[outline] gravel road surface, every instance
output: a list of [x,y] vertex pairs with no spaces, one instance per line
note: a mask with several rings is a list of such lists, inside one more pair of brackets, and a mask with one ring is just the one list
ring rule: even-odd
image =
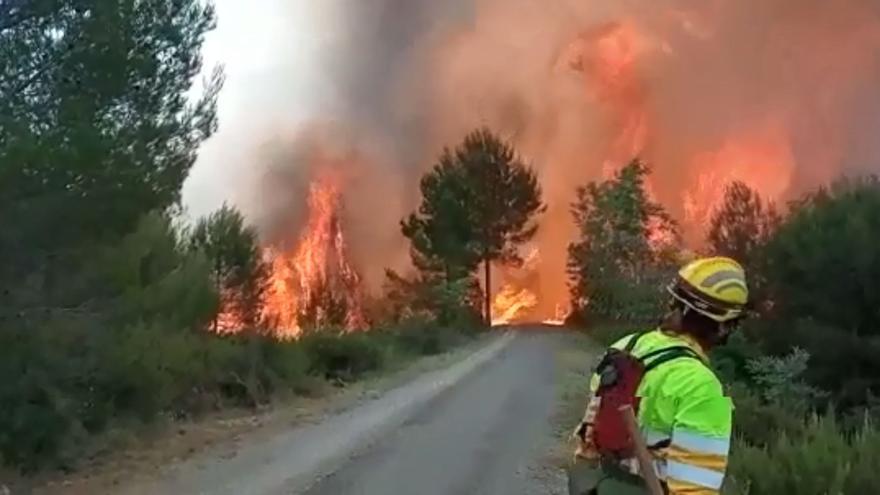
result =
[[166,471],[160,479],[123,490],[125,495],[180,494],[230,495],[278,495],[285,494],[336,495],[352,494],[377,495],[490,494],[508,495],[548,493],[537,486],[531,471],[553,437],[550,422],[555,403],[555,353],[560,341],[557,333],[537,330],[511,333],[496,338],[467,358],[446,369],[429,372],[396,389],[315,424],[295,427],[266,439],[242,446],[233,456],[205,454]]
[[308,495],[336,495],[340,494],[379,495],[394,494],[409,495],[486,494],[509,495],[537,493],[529,474],[549,434],[549,422],[554,402],[554,336],[540,333],[529,334],[523,333],[510,344],[499,357],[452,389],[432,401],[400,427],[311,489]]

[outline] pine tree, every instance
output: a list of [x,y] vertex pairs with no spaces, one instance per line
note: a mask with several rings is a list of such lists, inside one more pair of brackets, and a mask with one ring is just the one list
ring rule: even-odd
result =
[[[256,231],[251,227],[246,226],[240,212],[225,205],[220,209],[198,222],[191,235],[190,244],[192,249],[202,251],[211,263],[212,269],[212,279],[218,292],[221,296],[224,309],[234,315],[240,324],[250,331],[265,323],[262,317],[263,298],[267,289],[269,273],[268,263],[263,259]],[[218,322],[215,318],[214,330],[218,329]]]
[[741,182],[737,181],[726,186],[723,203],[712,217],[707,237],[707,241],[714,254],[731,257],[747,265],[752,265],[751,261],[756,252],[770,237],[779,224],[780,219],[773,204],[763,200],[757,192]]
[[423,198],[419,209],[402,223],[402,232],[411,240],[414,264],[422,271],[443,273],[448,282],[470,274],[482,263],[485,276],[485,289],[484,300],[486,322],[491,323],[491,262],[520,263],[517,247],[532,238],[538,229],[533,219],[545,209],[541,199],[541,190],[535,173],[517,155],[513,147],[483,127],[467,135],[462,143],[454,150],[444,150],[437,165],[423,179],[421,185]]

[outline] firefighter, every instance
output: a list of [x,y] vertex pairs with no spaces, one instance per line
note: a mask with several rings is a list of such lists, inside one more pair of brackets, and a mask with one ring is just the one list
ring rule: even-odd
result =
[[[642,436],[654,460],[656,471],[668,495],[718,495],[724,478],[730,443],[733,407],[719,380],[708,365],[707,351],[725,342],[743,316],[748,297],[748,289],[744,270],[736,261],[721,256],[693,261],[682,268],[667,289],[671,297],[670,310],[658,329],[629,335],[612,345],[608,352],[619,356],[624,355],[640,363],[637,382],[630,387]],[[610,374],[600,363],[601,377],[595,373],[591,382],[591,398],[583,420],[574,433],[579,446],[569,470],[569,487],[571,495],[609,495],[650,494],[635,459],[609,453],[606,443],[614,443],[614,435],[626,435],[626,442],[633,443],[624,432],[608,431],[609,425],[596,424],[604,417],[614,419],[620,405],[607,403],[620,398],[620,391],[607,393],[622,382],[619,369]]]

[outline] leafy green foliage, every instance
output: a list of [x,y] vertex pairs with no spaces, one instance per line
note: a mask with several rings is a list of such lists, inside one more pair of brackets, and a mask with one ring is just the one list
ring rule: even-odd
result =
[[830,392],[830,398],[839,410],[863,407],[880,393],[880,367],[877,360],[880,314],[877,310],[880,300],[874,287],[880,274],[880,260],[876,246],[880,238],[880,221],[876,213],[880,207],[880,184],[875,178],[844,180],[810,194],[792,204],[792,212],[767,243],[759,268],[762,278],[766,279],[769,297],[774,309],[767,316],[767,331],[761,332],[759,341],[767,352],[778,355],[797,345],[813,356],[806,377],[811,384]]
[[773,234],[781,220],[773,204],[763,200],[757,192],[741,182],[736,181],[729,184],[725,190],[724,202],[712,217],[706,241],[714,254],[731,257],[747,265],[751,265],[759,250]]
[[402,322],[394,328],[392,332],[396,340],[399,350],[403,352],[418,355],[434,355],[445,351],[465,341],[471,334],[470,329],[476,328],[474,323],[469,326],[437,326],[429,321],[413,318]]
[[520,261],[515,247],[533,238],[538,226],[533,223],[533,218],[545,208],[541,201],[541,191],[535,172],[518,158],[513,147],[483,127],[466,136],[460,147],[455,150],[455,159],[461,168],[470,193],[467,204],[477,243],[477,249],[483,261],[498,260],[505,262]]
[[475,228],[469,216],[471,196],[463,169],[451,151],[446,149],[433,169],[421,179],[420,186],[422,200],[417,212],[412,214],[401,222],[402,234],[411,241],[411,254],[414,265],[424,274],[440,274],[449,281],[467,276],[476,269],[479,258]]
[[580,237],[569,246],[568,271],[572,289],[573,307],[594,317],[643,322],[657,317],[663,309],[659,306],[666,299],[661,295],[663,284],[668,281],[674,266],[669,263],[669,253],[674,250],[678,242],[676,225],[661,206],[650,201],[645,191],[644,180],[650,170],[637,159],[617,172],[613,179],[602,182],[594,182],[578,189],[577,200],[571,208]]
[[532,238],[538,229],[533,218],[544,210],[536,174],[518,158],[513,147],[483,127],[467,135],[461,145],[454,150],[444,149],[437,165],[421,180],[422,201],[418,210],[402,222],[402,232],[411,242],[413,263],[424,275],[441,274],[449,282],[467,277],[473,273],[480,261],[484,264],[486,280],[486,316],[489,317],[491,277],[490,262],[520,263],[517,247]]
[[[388,355],[435,353],[456,342],[432,322],[403,331],[395,328],[372,335],[329,335],[315,342],[279,341],[264,333],[261,308],[267,273],[255,235],[238,212],[226,206],[185,232],[175,227],[174,214],[183,184],[201,143],[215,130],[215,102],[224,76],[216,70],[200,89],[193,83],[201,68],[201,45],[215,18],[211,3],[198,0],[56,0],[0,1],[0,212],[0,296],[0,463],[29,471],[48,467],[75,468],[87,441],[112,427],[194,415],[230,406],[256,406],[285,393],[303,393],[325,377],[350,380],[388,364]],[[221,336],[208,330],[221,310],[234,312],[251,331]],[[457,295],[440,294],[439,319],[454,322]]]
[[0,454],[5,462],[31,469],[50,459],[64,464],[67,452],[87,435],[102,430],[112,418],[151,417],[183,395],[199,361],[192,353],[195,332],[214,314],[217,297],[210,287],[205,257],[185,254],[167,216],[157,213],[174,205],[200,143],[214,131],[216,97],[223,78],[219,71],[195,100],[190,98],[193,81],[201,69],[200,53],[203,35],[214,26],[213,8],[195,0],[120,2],[105,0],[0,2],[0,176],[0,257],[0,292],[5,296],[0,312],[0,398]]
[[765,401],[783,403],[790,407],[805,410],[813,404],[824,394],[803,382],[801,378],[807,370],[807,364],[811,355],[802,349],[796,348],[789,355],[784,357],[760,356],[748,361],[747,368],[753,381],[762,392]]
[[481,300],[480,288],[477,281],[469,277],[449,282],[423,276],[404,277],[389,269],[386,273],[385,290],[385,298],[396,321],[416,319],[430,320],[441,326],[450,327],[466,327],[474,325],[479,318],[479,304]]
[[880,462],[880,432],[871,423],[866,423],[854,433],[842,433],[840,428],[831,417],[809,419],[806,423],[802,433],[796,436],[780,434],[765,448],[741,444],[735,445],[727,483],[723,493],[730,495],[772,495],[786,493],[810,495],[876,493],[880,490],[880,479],[875,471]]
[[215,128],[215,101],[223,79],[218,71],[195,102],[188,97],[195,78],[202,68],[200,50],[204,34],[214,27],[214,8],[196,0],[125,2],[106,0],[46,0],[23,3],[0,34],[4,48],[0,57],[0,194],[0,201],[10,242],[31,249],[19,254],[25,258],[66,246],[79,246],[83,241],[127,232],[144,213],[172,205],[179,197],[180,188],[195,158],[197,147]]
[[[252,330],[264,322],[261,313],[263,298],[267,288],[269,276],[269,266],[262,256],[257,233],[252,227],[246,226],[242,215],[237,211],[225,205],[220,209],[198,222],[190,237],[191,248],[204,253],[211,263],[211,276],[217,292],[223,296],[224,309],[237,316],[242,324]],[[217,322],[213,323],[216,331]]]
[[344,383],[358,379],[367,373],[381,369],[386,364],[388,348],[374,336],[359,332],[353,333],[336,333],[328,331],[322,331],[307,335],[302,341],[307,353],[312,358],[310,372],[330,380]]
[[880,182],[876,178],[856,180],[845,180],[807,196],[794,205],[794,210],[767,246],[766,274],[771,285],[772,295],[782,315],[791,318],[811,318],[821,323],[864,336],[880,334],[880,292],[873,290],[880,275],[880,252],[877,248],[880,237]]

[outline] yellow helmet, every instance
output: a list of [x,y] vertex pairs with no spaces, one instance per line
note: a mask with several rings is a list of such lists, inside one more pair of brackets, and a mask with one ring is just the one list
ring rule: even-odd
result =
[[687,264],[679,271],[676,279],[666,288],[674,298],[690,308],[718,322],[725,322],[741,317],[748,300],[748,289],[745,272],[741,265],[732,259],[724,257],[699,258]]

